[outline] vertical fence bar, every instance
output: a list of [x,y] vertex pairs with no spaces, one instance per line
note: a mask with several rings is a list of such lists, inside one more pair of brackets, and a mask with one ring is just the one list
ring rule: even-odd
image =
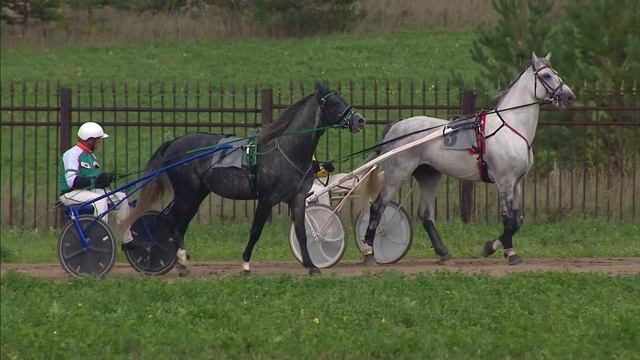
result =
[[[22,168],[22,177],[21,192],[20,196],[21,200],[20,213],[21,217],[20,224],[23,228],[25,224],[25,204],[26,182],[26,164],[27,160],[26,155],[26,138],[27,126],[23,124],[22,129],[22,162],[21,160]],[[23,80],[21,93],[22,97],[22,106],[26,108],[26,84]],[[22,111],[22,119],[26,124],[26,111]]]
[[[46,153],[45,155],[46,159],[45,161],[47,165],[45,168],[45,175],[47,180],[46,193],[46,198],[48,202],[51,197],[50,190],[51,186],[50,181],[50,148],[51,150],[50,141],[50,125],[48,124],[50,119],[50,113],[48,110],[46,113],[45,120],[47,124],[46,129]],[[50,82],[47,80],[45,90],[45,103],[47,108],[51,107],[50,106]],[[45,228],[49,229],[50,225],[50,212],[47,212],[45,223]]]
[[[207,100],[208,108],[211,109],[213,108],[213,101],[212,97],[213,89],[212,83],[208,80],[207,87]],[[208,197],[209,212],[209,216],[208,218],[210,222],[213,217],[213,210],[214,204],[213,195],[210,194]],[[212,130],[213,115],[212,111],[208,111],[208,124],[209,122],[208,131],[211,132]]]
[[[65,151],[71,147],[71,88],[59,88],[59,117],[60,121],[59,128],[59,152],[61,156]],[[64,223],[64,212],[60,210],[58,218],[61,224]],[[63,177],[63,174],[58,175]]]
[[[34,154],[33,169],[34,173],[33,177],[34,181],[33,204],[33,218],[32,227],[34,230],[37,226],[38,210],[38,167],[38,155],[40,151],[38,150],[39,128],[37,121],[39,123],[38,110],[36,110],[34,115],[36,124],[35,124],[33,132],[34,132]],[[39,88],[39,83],[40,82],[36,81],[34,91],[34,107],[37,109],[39,104],[38,102]],[[46,177],[45,182],[46,184]],[[45,210],[46,212],[46,205]]]
[[65,151],[69,149],[71,145],[71,89],[67,88],[61,88],[60,91],[59,105],[60,121],[60,144],[59,153],[62,155]]
[[261,89],[261,114],[262,126],[271,123],[273,120],[273,91],[270,87],[265,89]]
[[[469,181],[460,180],[460,191],[459,196],[460,214],[461,220],[465,223],[470,223],[473,219],[473,215],[475,212],[475,206],[473,199],[474,190],[475,186],[473,182]],[[476,94],[473,91],[465,90],[462,95],[462,113],[466,115],[474,113],[475,107]]]
[[[13,195],[13,183],[14,153],[14,126],[10,126],[9,155],[9,200],[8,198],[9,206],[8,225],[13,227],[13,212],[14,208]],[[12,80],[10,83],[10,106],[14,108],[15,94],[15,85]],[[15,112],[10,112],[9,116],[12,123],[15,117]]]

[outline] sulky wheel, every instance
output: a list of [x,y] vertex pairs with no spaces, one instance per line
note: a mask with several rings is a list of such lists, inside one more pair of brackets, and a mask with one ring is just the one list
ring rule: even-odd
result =
[[[377,228],[374,240],[373,253],[378,264],[386,264],[393,263],[400,260],[408,251],[411,245],[413,237],[412,225],[406,212],[396,203],[390,202],[385,209],[380,222]],[[356,242],[361,252],[365,255],[367,246],[364,242],[365,235],[369,222],[369,211],[358,214],[356,221],[355,232]]]
[[170,271],[176,264],[176,255],[178,244],[172,228],[166,221],[162,213],[155,211],[150,211],[135,221],[131,228],[131,233],[138,248],[131,250],[125,251],[126,258],[132,267],[137,271],[149,275],[161,275]]
[[[58,253],[60,262],[64,269],[70,274],[77,277],[92,276],[104,276],[110,271],[114,264],[116,259],[116,251],[114,235],[106,223],[92,215],[82,215],[77,218],[77,223],[71,220],[66,223],[59,239],[58,248]],[[86,244],[81,240],[80,232],[84,234]]]
[[[341,221],[338,216],[334,214],[329,206],[318,204],[307,205],[305,212],[305,224],[307,239],[307,246],[311,260],[316,267],[321,268],[327,268],[336,264],[341,258],[346,248],[345,237],[345,231]],[[290,248],[298,261],[302,264],[302,255],[296,234],[294,225],[292,223],[289,235]]]

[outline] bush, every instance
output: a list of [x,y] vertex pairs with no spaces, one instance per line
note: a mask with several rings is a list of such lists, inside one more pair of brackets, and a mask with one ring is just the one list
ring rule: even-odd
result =
[[310,0],[306,1],[288,0],[256,0],[251,7],[252,16],[258,24],[264,28],[270,35],[305,36],[321,33],[344,32],[354,26],[358,15],[355,5],[356,0]]
[[60,19],[60,0],[2,0],[0,3],[0,7],[2,11],[1,18],[10,25],[20,24],[26,27],[32,19],[44,22],[54,21]]

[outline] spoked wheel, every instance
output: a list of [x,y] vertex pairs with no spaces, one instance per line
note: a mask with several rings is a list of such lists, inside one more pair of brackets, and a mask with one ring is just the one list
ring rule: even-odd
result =
[[[321,268],[327,268],[336,264],[342,257],[346,248],[344,227],[339,217],[334,214],[329,206],[320,204],[313,204],[307,206],[305,210],[305,224],[307,240],[307,246],[311,260],[316,267]],[[302,264],[302,255],[295,231],[295,227],[292,223],[290,230],[289,238],[291,250],[298,261]]]
[[170,271],[175,265],[177,260],[176,256],[178,245],[173,229],[165,220],[162,213],[155,211],[151,211],[146,213],[132,224],[131,231],[132,235],[138,247],[133,250],[125,251],[126,258],[132,267],[137,271],[149,275],[161,275]]
[[[59,259],[62,266],[68,273],[76,277],[95,276],[99,277],[104,276],[110,271],[114,264],[116,259],[116,252],[114,235],[108,225],[103,221],[92,215],[82,215],[77,218],[78,224],[72,220],[67,222],[59,239],[58,248]],[[81,241],[80,231],[83,235],[87,243],[86,245]]]
[[[399,261],[408,251],[411,245],[413,237],[412,226],[407,213],[396,203],[390,202],[385,209],[380,222],[378,226],[374,240],[373,253],[378,264],[387,264]],[[355,232],[356,242],[361,252],[365,254],[368,246],[364,242],[365,235],[369,222],[369,211],[358,214],[356,221]]]

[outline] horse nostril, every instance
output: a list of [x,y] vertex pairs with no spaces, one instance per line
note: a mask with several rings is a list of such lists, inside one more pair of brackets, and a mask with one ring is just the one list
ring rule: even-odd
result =
[[360,117],[359,119],[358,117],[358,122],[361,126],[362,125],[364,124],[366,120],[364,118]]
[[568,103],[572,103],[575,99],[575,95],[570,93],[566,97]]

